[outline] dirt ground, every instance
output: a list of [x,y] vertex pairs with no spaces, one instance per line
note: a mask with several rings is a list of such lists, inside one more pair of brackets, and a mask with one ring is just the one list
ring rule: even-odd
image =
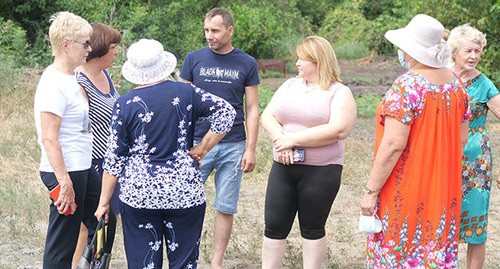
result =
[[[368,171],[359,178],[343,180],[341,189],[335,201],[327,226],[329,239],[327,257],[324,268],[341,268],[349,269],[364,268],[363,264],[366,245],[366,236],[357,232],[357,222],[359,214],[359,201]],[[263,231],[263,209],[268,163],[260,163],[253,175],[244,175],[240,200],[239,212],[235,219],[233,235],[226,255],[225,268],[252,269],[260,267],[260,247]],[[350,87],[355,96],[367,93],[382,95],[396,77],[404,71],[394,58],[375,57],[359,60],[340,60],[341,77],[346,85]],[[32,269],[41,268],[41,261],[43,246],[31,246],[22,242],[6,242],[0,238],[0,269]],[[360,148],[370,153],[355,159],[349,159],[346,165],[346,175],[357,169],[369,170],[374,129],[373,119],[358,119],[354,131],[346,142],[346,156],[352,149]],[[487,243],[487,254],[486,269],[495,269],[500,268],[500,223],[500,189],[493,188],[491,196],[489,239]],[[210,203],[213,199],[213,181],[212,184],[207,184],[208,203],[206,220],[202,237],[202,245],[200,249],[200,269],[209,269],[210,245],[214,214]],[[288,269],[302,268],[300,262],[300,236],[295,225],[289,237],[289,245],[283,268]],[[500,121],[490,121],[491,145],[496,158],[494,176],[498,175],[500,148]],[[111,268],[126,268],[122,235],[118,234],[115,244]],[[296,74],[288,74],[285,78],[262,79],[262,83],[276,88],[287,78]],[[460,245],[459,268],[465,268],[465,246]],[[40,233],[45,233],[46,223],[40,223]],[[266,141],[265,134],[261,130],[259,141]]]
[[[404,71],[395,58],[391,57],[375,56],[377,57],[370,57],[357,60],[339,60],[340,76],[344,84],[350,87],[354,95],[357,96],[367,93],[379,94],[383,94],[391,84],[394,79]],[[271,78],[263,79],[262,83],[269,85],[276,88],[287,78],[295,76],[297,73],[287,73],[285,78]]]

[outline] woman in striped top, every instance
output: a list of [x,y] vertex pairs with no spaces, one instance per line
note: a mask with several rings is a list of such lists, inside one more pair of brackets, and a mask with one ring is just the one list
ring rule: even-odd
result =
[[[114,86],[107,68],[112,67],[117,56],[118,52],[118,45],[121,40],[120,32],[102,23],[92,23],[93,31],[90,42],[93,50],[87,57],[87,62],[77,68],[77,78],[78,82],[85,91],[87,95],[89,103],[89,114],[92,126],[91,127],[93,135],[92,164],[102,178],[102,164],[106,148],[107,140],[109,133],[109,125],[114,104],[120,95]],[[119,214],[118,205],[113,205],[114,212]]]
[[[115,88],[107,69],[113,66],[115,60],[118,54],[118,45],[121,41],[121,35],[116,29],[101,23],[91,23],[93,30],[90,41],[93,50],[88,54],[86,63],[76,68],[77,80],[87,95],[89,106],[89,115],[93,137],[92,152],[92,165],[96,170],[102,179],[102,165],[109,133],[109,126],[111,119],[111,115],[115,102],[120,95]],[[87,232],[84,225],[82,225],[78,247],[74,257],[79,259],[81,250],[82,252],[85,245],[85,240]],[[118,216],[120,212],[120,203],[118,197],[119,188],[117,184],[111,202],[112,211]]]

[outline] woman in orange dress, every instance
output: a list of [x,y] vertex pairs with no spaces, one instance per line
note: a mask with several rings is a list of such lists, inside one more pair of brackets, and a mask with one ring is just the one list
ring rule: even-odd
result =
[[467,126],[470,113],[466,91],[460,80],[451,70],[446,68],[451,52],[446,42],[442,40],[444,28],[440,22],[427,15],[419,14],[413,18],[407,26],[401,29],[388,31],[384,36],[399,49],[398,54],[400,63],[409,70],[395,80],[377,109],[375,152],[373,165],[361,203],[361,214],[371,216],[376,215],[382,220],[382,232],[368,234],[367,257],[367,268],[456,268],[461,204],[461,158],[463,146],[467,139]]

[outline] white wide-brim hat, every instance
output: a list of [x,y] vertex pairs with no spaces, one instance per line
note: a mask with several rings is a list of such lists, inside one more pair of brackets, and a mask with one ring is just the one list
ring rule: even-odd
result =
[[153,39],[141,39],[137,42],[132,44],[127,51],[127,59],[122,68],[122,74],[125,79],[131,83],[143,85],[160,81],[168,77],[175,69],[177,62],[176,58],[171,52],[164,51],[163,46],[161,43]]
[[430,67],[440,68],[447,67],[451,53],[451,50],[446,41],[443,40],[444,28],[440,22],[432,17],[424,14],[419,14],[412,18],[406,27],[395,30],[390,30],[385,33],[385,38],[390,42],[405,52],[419,62]]

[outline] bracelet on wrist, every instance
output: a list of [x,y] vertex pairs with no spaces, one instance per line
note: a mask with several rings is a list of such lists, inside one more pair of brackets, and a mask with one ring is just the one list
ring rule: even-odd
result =
[[380,192],[381,190],[382,189],[378,189],[374,190],[369,188],[370,187],[365,186],[365,190],[367,194],[375,194]]

